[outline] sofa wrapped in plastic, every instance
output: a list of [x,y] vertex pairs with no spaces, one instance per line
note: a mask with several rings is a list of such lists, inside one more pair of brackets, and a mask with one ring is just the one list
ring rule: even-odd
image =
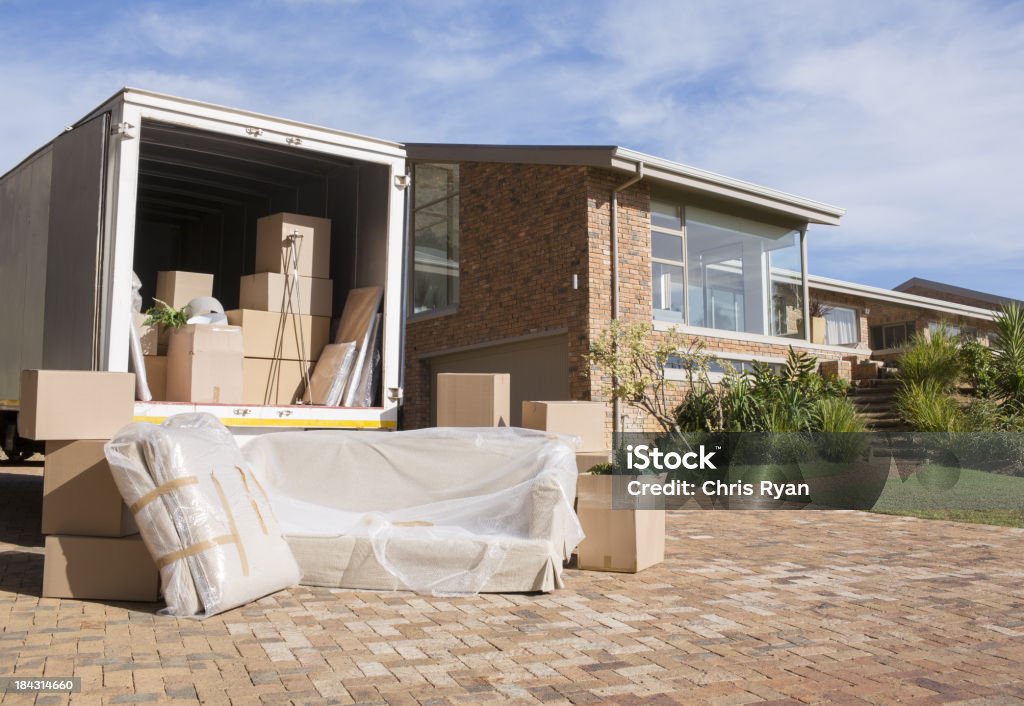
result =
[[280,525],[309,585],[371,589],[403,589],[440,594],[457,593],[547,591],[562,587],[562,565],[584,535],[572,507],[577,475],[574,449],[566,438],[531,430],[504,428],[455,429],[449,428],[390,433],[337,431],[272,433],[260,436],[244,446],[245,458],[271,497]]
[[299,582],[322,586],[387,590],[404,589],[438,594],[549,591],[562,586],[562,565],[584,535],[572,507],[577,473],[574,450],[567,438],[523,429],[435,429],[406,432],[284,432],[261,435],[240,449],[232,435],[210,414],[182,414],[159,426],[143,423],[129,425],[107,444],[107,456],[119,489],[134,513],[145,543],[158,564],[169,612],[179,615],[213,615]]

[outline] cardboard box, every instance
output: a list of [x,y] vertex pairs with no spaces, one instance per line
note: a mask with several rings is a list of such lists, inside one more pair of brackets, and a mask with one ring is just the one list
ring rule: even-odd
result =
[[308,315],[330,317],[332,314],[333,280],[299,276],[295,278],[290,297],[286,297],[287,276],[279,273],[265,272],[257,274],[241,276],[240,282],[239,308],[275,312],[284,312]]
[[18,419],[18,432],[22,437],[38,440],[109,439],[122,428],[133,421],[135,396],[135,377],[134,373],[48,370],[23,370],[21,377],[20,408]]
[[329,219],[286,213],[278,213],[258,219],[255,264],[257,272],[288,273],[290,266],[288,259],[292,254],[289,237],[294,234],[300,236],[299,258],[297,272],[300,276],[329,279],[331,223]]
[[437,395],[436,427],[498,427],[510,425],[510,375],[506,373],[499,374],[453,373],[442,373],[437,375]]
[[605,439],[605,430],[606,408],[604,402],[560,401],[523,401],[522,406],[522,427],[578,436],[582,441],[578,451],[603,451],[607,446]]
[[143,323],[147,318],[146,314],[133,313],[133,320],[139,333],[143,355],[148,356],[165,355],[170,332],[162,326],[156,325],[147,325]]
[[595,452],[589,451],[587,452],[577,452],[576,457],[577,468],[579,473],[585,473],[598,464],[611,463],[612,451],[601,451]]
[[[330,319],[326,317],[298,315],[242,309],[228,311],[227,316],[230,324],[241,327],[244,341],[245,357],[296,360],[317,360],[323,348],[329,341]],[[300,321],[305,354],[301,356],[297,342]]]
[[163,271],[157,273],[157,284],[154,300],[158,299],[177,309],[184,307],[194,298],[204,296],[212,296],[214,280],[214,275],[210,274],[179,271]]
[[577,479],[577,513],[586,537],[577,547],[577,565],[579,569],[588,570],[635,573],[665,560],[665,511],[652,509],[612,510],[612,485],[614,476],[582,474]]
[[159,601],[159,573],[139,535],[117,538],[50,535],[45,539],[45,548],[42,597],[54,598],[152,602]]
[[167,401],[167,356],[146,355],[144,359],[147,381],[152,397],[154,401]]
[[243,403],[253,405],[293,405],[297,399],[302,399],[305,391],[304,371],[312,375],[312,361],[277,360],[257,358],[244,358],[244,380]]
[[172,331],[168,350],[166,394],[167,401],[176,401],[206,403],[240,403],[243,398],[243,340],[241,330],[235,326],[200,324],[190,324]]
[[46,444],[43,483],[42,534],[88,535],[102,537],[120,537],[137,533],[138,529],[115,484],[104,454],[104,440],[81,440],[77,441],[51,441]]

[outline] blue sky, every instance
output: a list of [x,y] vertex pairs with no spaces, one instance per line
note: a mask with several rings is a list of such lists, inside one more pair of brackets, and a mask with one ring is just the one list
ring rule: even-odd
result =
[[1024,185],[1024,4],[943,1],[777,2],[477,2],[453,0],[407,3],[313,0],[261,0],[250,2],[56,2],[0,0],[0,80],[7,109],[0,113],[0,173],[126,84],[402,141],[586,144],[617,144],[847,208],[842,227],[812,229],[811,262],[814,273],[887,287],[916,275],[1024,299],[1024,229],[1017,209]]

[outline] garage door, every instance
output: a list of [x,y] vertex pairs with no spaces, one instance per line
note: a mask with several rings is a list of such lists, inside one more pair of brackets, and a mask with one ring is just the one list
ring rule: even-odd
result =
[[438,373],[510,373],[511,424],[518,427],[521,423],[521,409],[523,400],[569,400],[568,346],[566,334],[553,336],[482,348],[434,358],[432,362],[432,375],[431,408],[436,410],[436,381]]

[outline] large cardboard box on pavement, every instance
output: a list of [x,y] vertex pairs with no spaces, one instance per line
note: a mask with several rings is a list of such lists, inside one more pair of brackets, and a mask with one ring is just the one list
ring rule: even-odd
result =
[[604,402],[572,401],[523,401],[522,406],[522,427],[578,436],[582,441],[578,451],[602,451],[608,446],[604,439],[606,410]]
[[218,403],[241,403],[243,398],[243,340],[241,330],[235,326],[203,324],[189,324],[173,331],[170,340],[167,359],[167,401]]
[[212,296],[215,275],[203,273],[180,271],[162,271],[157,273],[157,282],[154,300],[159,299],[177,310],[183,307],[196,297]]
[[124,426],[133,421],[135,396],[135,377],[133,373],[52,370],[23,370],[21,377],[20,405],[18,419],[18,432],[23,437],[36,440],[106,439],[111,437]]
[[[242,328],[245,357],[294,360],[317,360],[324,346],[329,342],[330,318],[326,317],[287,314],[246,309],[227,311],[228,323]],[[303,342],[304,352],[299,350],[298,340]]]
[[278,213],[258,219],[255,259],[256,272],[288,273],[290,268],[288,258],[292,256],[292,247],[289,241],[290,236],[296,235],[299,248],[297,274],[307,277],[329,279],[331,221],[327,219],[288,213]]
[[46,443],[43,482],[42,534],[86,535],[104,537],[120,537],[137,533],[138,529],[115,484],[104,454],[105,440],[79,440],[75,441],[51,441]]
[[312,374],[313,363],[309,361],[278,360],[246,357],[244,361],[244,382],[243,403],[253,405],[293,405],[297,399],[304,399],[305,385],[305,373]]
[[577,564],[579,569],[631,573],[635,573],[663,561],[665,550],[665,511],[656,509],[612,509],[613,475],[581,474],[577,482],[577,514],[586,536],[577,548]]
[[264,311],[289,313],[328,317],[332,316],[332,280],[300,276],[296,276],[289,292],[286,275],[272,272],[257,273],[240,277],[240,287],[239,308]]
[[506,373],[442,373],[437,375],[437,394],[436,427],[501,427],[510,425],[510,375]]
[[45,547],[42,596],[50,598],[152,602],[159,600],[159,572],[139,535],[117,538],[51,535],[46,538]]

